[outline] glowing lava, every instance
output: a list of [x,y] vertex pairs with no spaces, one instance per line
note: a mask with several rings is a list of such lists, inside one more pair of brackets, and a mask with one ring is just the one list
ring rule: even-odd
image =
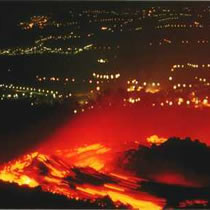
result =
[[148,143],[153,144],[159,145],[165,142],[166,140],[167,142],[167,138],[161,137],[156,136],[158,135],[153,135],[149,137],[148,136],[147,141]]
[[111,148],[108,147],[100,144],[92,144],[90,145],[86,145],[79,147],[76,148],[70,151],[71,150],[58,150],[56,151],[56,155],[66,159],[66,161],[67,161],[75,166],[80,167],[88,167],[93,168],[98,171],[104,169],[106,163],[106,168],[107,166],[107,158],[108,160],[107,153],[109,152],[108,157],[110,154]]
[[[36,152],[26,155],[17,160],[9,162],[8,164],[4,165],[0,171],[0,180],[5,182],[16,183],[19,185],[25,185],[32,188],[39,186],[42,190],[66,196],[70,199],[82,200],[87,199],[94,201],[98,198],[102,198],[105,196],[109,196],[112,201],[117,204],[119,202],[129,207],[143,209],[161,209],[166,201],[163,200],[139,191],[140,183],[141,179],[136,177],[129,176],[115,172],[103,171],[106,164],[106,158],[102,159],[104,154],[111,152],[111,149],[99,144],[94,144],[83,147],[76,148],[71,151],[57,151],[56,155],[47,155]],[[59,154],[63,153],[62,158]]]

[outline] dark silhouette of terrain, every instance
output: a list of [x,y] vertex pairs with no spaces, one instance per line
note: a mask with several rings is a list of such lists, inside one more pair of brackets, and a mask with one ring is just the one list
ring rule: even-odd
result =
[[[64,196],[54,194],[47,192],[43,192],[40,187],[33,188],[23,187],[18,186],[15,184],[11,184],[0,182],[0,196],[1,200],[0,205],[1,210],[2,208],[9,209],[7,208],[24,209],[28,208],[37,209],[104,209],[102,208],[111,209],[115,209],[116,207],[112,201],[109,197],[104,197],[100,199],[96,199],[94,202],[88,199],[84,201],[80,200],[73,199],[69,199]],[[126,206],[119,204],[117,208],[125,209]]]
[[166,180],[167,179],[166,175],[170,174],[171,176],[174,174],[181,176],[183,178],[182,182],[186,181],[186,185],[190,185],[190,182],[194,186],[210,186],[210,164],[207,162],[210,158],[210,148],[205,144],[197,140],[193,141],[189,138],[182,139],[173,137],[175,138],[169,138],[167,141],[160,145],[155,145],[155,144],[150,147],[140,145],[137,150],[128,150],[119,161],[123,161],[122,167],[126,169],[134,172],[138,175],[145,178],[155,181],[161,175],[165,175]]
[[[210,149],[206,144],[202,143],[198,140],[193,141],[189,138],[182,139],[174,137],[169,139],[161,145],[152,145],[148,147],[140,145],[137,149],[130,150],[124,153],[123,157],[119,160],[123,169],[126,169],[135,173],[139,176],[147,179],[148,181],[141,182],[141,186],[139,190],[148,192],[149,193],[166,199],[166,208],[181,208],[180,203],[188,201],[193,203],[186,206],[186,208],[199,209],[205,208],[206,209],[210,209],[210,166],[208,162],[210,158]],[[197,201],[197,204],[192,202]],[[202,203],[204,200],[205,204]]]
[[165,208],[181,208],[180,203],[185,202],[188,200],[191,201],[195,201],[193,200],[200,201],[206,201],[206,206],[201,203],[195,203],[191,205],[186,206],[187,209],[210,209],[210,187],[197,188],[193,187],[185,187],[181,186],[164,184],[152,182],[143,182],[142,181],[140,190],[149,193],[158,197],[165,198],[167,202],[166,203]]

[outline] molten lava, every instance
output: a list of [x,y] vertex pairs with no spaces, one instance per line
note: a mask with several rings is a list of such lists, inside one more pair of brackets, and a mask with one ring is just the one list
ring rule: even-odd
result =
[[0,171],[0,180],[5,182],[16,183],[21,186],[24,185],[33,188],[39,186],[44,191],[66,196],[70,199],[80,200],[89,199],[94,202],[97,199],[108,195],[114,203],[121,203],[129,207],[143,209],[161,209],[163,206],[165,201],[145,193],[139,191],[140,183],[141,179],[136,177],[121,174],[115,171],[110,171],[110,166],[106,167],[110,160],[107,156],[108,153],[112,155],[112,150],[104,145],[98,144],[93,144],[71,150],[57,150],[55,155],[47,154],[42,154],[38,152],[31,153],[24,156],[3,166]]
[[79,147],[78,147],[71,151],[69,150],[58,150],[56,151],[56,155],[65,158],[69,161],[68,162],[78,167],[89,167],[93,168],[98,171],[103,169],[105,165],[105,161],[107,160],[106,154],[112,149],[110,148],[100,144],[92,144],[90,145],[86,145]]
[[148,143],[153,144],[159,145],[165,142],[166,140],[167,142],[167,138],[159,137],[157,135],[153,135],[149,137],[148,136],[147,141]]

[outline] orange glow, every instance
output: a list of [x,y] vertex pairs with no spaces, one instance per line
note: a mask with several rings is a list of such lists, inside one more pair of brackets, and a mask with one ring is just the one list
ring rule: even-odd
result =
[[22,185],[26,185],[33,188],[34,187],[35,187],[39,185],[34,179],[30,178],[29,177],[25,175],[17,176],[14,174],[9,173],[2,171],[0,174],[0,180],[7,182],[11,182],[10,183],[14,182],[21,186]]
[[104,196],[108,195],[104,192],[99,190],[88,188],[77,187],[78,190],[85,192],[88,194],[95,195]]
[[189,187],[200,187],[202,186],[197,183],[195,183],[190,181],[181,174],[174,172],[170,173],[166,173],[157,175],[154,179],[157,183],[158,182],[171,185],[177,185]]
[[[139,192],[138,187],[140,187],[139,182],[140,178],[120,174],[118,173],[100,172],[101,168],[106,164],[106,160],[101,156],[113,150],[100,144],[94,144],[83,147],[76,148],[71,151],[67,150],[58,150],[56,154],[63,154],[62,158],[58,156],[47,155],[36,152],[26,155],[16,160],[10,162],[1,168],[0,173],[0,180],[20,185],[25,185],[32,188],[40,186],[42,190],[57,194],[63,195],[71,199],[81,200],[90,199],[94,201],[97,198],[101,198],[108,195],[110,198],[116,205],[120,203],[131,206],[132,208],[149,209],[161,209],[165,201],[154,197],[148,194]],[[96,186],[92,180],[101,180],[101,184]],[[71,184],[75,186],[75,188],[69,187],[68,179],[71,179]],[[40,165],[43,169],[47,172],[41,172]],[[84,177],[89,178],[84,183]],[[70,152],[70,157],[68,160],[67,156]],[[115,182],[114,183],[110,183],[109,179]],[[109,178],[108,180],[104,179],[104,176]],[[82,175],[80,179],[79,173]]]
[[148,200],[140,200],[142,199],[134,196],[133,196],[114,191],[110,190],[93,189],[89,187],[86,188],[82,187],[77,187],[77,190],[84,192],[93,196],[107,196],[107,195],[115,202],[120,202],[126,205],[129,205],[133,207],[134,208],[136,208],[144,210],[149,210],[147,209],[155,210],[162,209],[161,205],[160,204],[156,204]]
[[166,139],[168,138],[158,137],[157,135],[153,135],[147,138],[148,143],[153,144],[157,144],[158,145],[163,143],[168,140]]
[[129,178],[125,176],[114,173],[111,173],[111,175],[117,177],[121,179],[128,180]]
[[30,23],[29,26],[31,28],[33,28],[34,24],[35,23]]
[[145,90],[146,93],[152,93],[152,94],[156,93],[160,91],[160,88],[155,86],[147,86]]
[[62,150],[64,151],[57,150],[57,155],[58,155],[63,158],[69,163],[74,165],[77,167],[83,167],[81,168],[89,167],[94,169],[98,171],[104,169],[106,162],[106,154],[111,151],[111,148],[108,147],[101,144],[93,144],[89,145],[81,146],[73,150]]
[[87,159],[76,163],[75,166],[80,167],[89,167],[93,168],[98,171],[102,169],[104,166],[104,165],[103,161],[100,160],[96,158],[92,157],[93,158],[89,158]]
[[102,149],[104,147],[100,144],[93,144],[91,145],[77,148],[76,150],[78,154],[89,151],[94,150]]
[[126,205],[129,204],[134,208],[137,208],[143,210],[149,210],[147,209],[155,210],[162,209],[162,207],[161,206],[150,201],[142,200],[139,198],[135,198],[128,195],[112,191],[108,191],[108,194],[114,202],[120,201],[122,203]]
[[30,187],[35,187],[39,185],[36,181],[36,180],[24,174],[20,174],[19,171],[23,171],[24,168],[26,168],[32,163],[32,159],[37,155],[37,153],[33,153],[29,155],[26,155],[21,162],[21,160],[19,160],[13,163],[12,162],[5,166],[0,172],[0,180],[11,183],[14,182],[21,186],[22,185],[26,185]]
[[103,186],[117,191],[119,191],[124,192],[125,190],[125,189],[112,185],[108,184],[110,185],[106,184]]
[[196,204],[199,204],[205,206],[209,203],[208,202],[207,200],[187,200],[182,202],[181,202],[179,206],[181,208],[187,208]]

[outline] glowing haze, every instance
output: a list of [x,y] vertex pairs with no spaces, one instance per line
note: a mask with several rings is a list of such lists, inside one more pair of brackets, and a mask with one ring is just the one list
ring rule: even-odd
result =
[[210,135],[209,131],[210,117],[210,111],[207,109],[199,110],[201,109],[173,108],[174,109],[166,108],[152,108],[134,106],[128,108],[126,107],[122,108],[116,107],[104,110],[96,109],[86,113],[77,116],[72,120],[71,120],[62,127],[57,130],[40,148],[43,150],[48,150],[50,143],[50,150],[61,148],[68,148],[72,146],[79,146],[87,144],[94,144],[99,142],[106,145],[111,145],[116,148],[121,148],[129,142],[136,142],[144,145],[148,143],[147,138],[154,135],[161,137],[168,138],[172,136],[185,137],[190,137],[193,139],[198,139],[208,144],[209,144]]

